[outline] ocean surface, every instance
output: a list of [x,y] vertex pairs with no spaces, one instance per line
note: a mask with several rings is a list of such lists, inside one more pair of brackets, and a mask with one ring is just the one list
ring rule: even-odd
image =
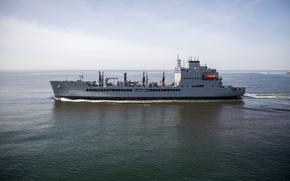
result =
[[[258,180],[290,180],[290,76],[284,71],[221,71],[224,83],[245,86],[248,90],[242,100],[206,100],[184,101],[101,101],[69,100],[55,101],[49,84],[49,80],[73,80],[78,79],[78,74],[83,72],[85,80],[92,80],[97,79],[97,71],[29,71],[24,72],[0,72],[0,180],[135,180]],[[129,79],[137,80],[142,78],[142,71],[127,71]],[[159,81],[162,75],[161,71],[149,71],[149,80]],[[122,77],[124,71],[108,71],[104,75]],[[166,83],[173,81],[173,75],[171,71],[166,71]]]

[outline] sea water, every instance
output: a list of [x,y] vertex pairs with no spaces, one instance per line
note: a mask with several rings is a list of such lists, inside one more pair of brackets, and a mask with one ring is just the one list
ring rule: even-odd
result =
[[[0,72],[0,180],[289,180],[290,157],[290,76],[284,71],[221,71],[223,82],[228,85],[246,86],[247,92],[241,100],[146,101],[95,101],[62,99],[58,100],[53,99],[53,93],[49,84],[49,80],[77,80],[79,75],[83,72],[85,80],[97,80],[97,71],[25,71],[27,72]],[[149,80],[160,82],[163,71],[149,71]],[[128,71],[128,79],[137,80],[142,79],[142,71]],[[106,71],[104,76],[118,77],[122,79],[123,71]],[[173,71],[166,71],[166,83],[170,84],[173,80]]]

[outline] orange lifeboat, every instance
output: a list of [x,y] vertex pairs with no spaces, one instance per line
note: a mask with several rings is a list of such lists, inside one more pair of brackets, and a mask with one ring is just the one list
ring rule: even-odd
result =
[[203,80],[213,80],[218,79],[218,76],[214,75],[205,75],[204,77],[203,75]]

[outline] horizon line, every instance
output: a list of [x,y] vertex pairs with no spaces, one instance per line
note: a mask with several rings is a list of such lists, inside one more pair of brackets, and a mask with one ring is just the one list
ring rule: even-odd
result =
[[[44,72],[47,71],[174,71],[174,69],[0,69],[0,72],[23,72],[40,71]],[[289,72],[290,70],[290,69],[220,69],[212,68],[220,71],[284,71]]]

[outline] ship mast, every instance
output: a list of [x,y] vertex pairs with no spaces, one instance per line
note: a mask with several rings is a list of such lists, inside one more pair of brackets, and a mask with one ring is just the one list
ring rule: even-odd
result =
[[101,72],[102,71],[97,72],[99,73],[98,82],[99,86],[101,86],[102,79]]
[[181,60],[179,59],[179,55],[177,55],[177,67],[181,67]]
[[145,85],[145,72],[143,70],[142,83],[143,88]]
[[148,72],[146,72],[145,83],[147,87],[148,85]]
[[84,78],[83,71],[81,75],[79,75],[80,79],[80,81],[83,81]]
[[102,72],[101,79],[101,86],[104,86],[104,72]]
[[165,72],[163,70],[161,85],[162,83],[162,87],[165,87]]
[[125,72],[124,75],[124,86],[127,86],[127,72]]

